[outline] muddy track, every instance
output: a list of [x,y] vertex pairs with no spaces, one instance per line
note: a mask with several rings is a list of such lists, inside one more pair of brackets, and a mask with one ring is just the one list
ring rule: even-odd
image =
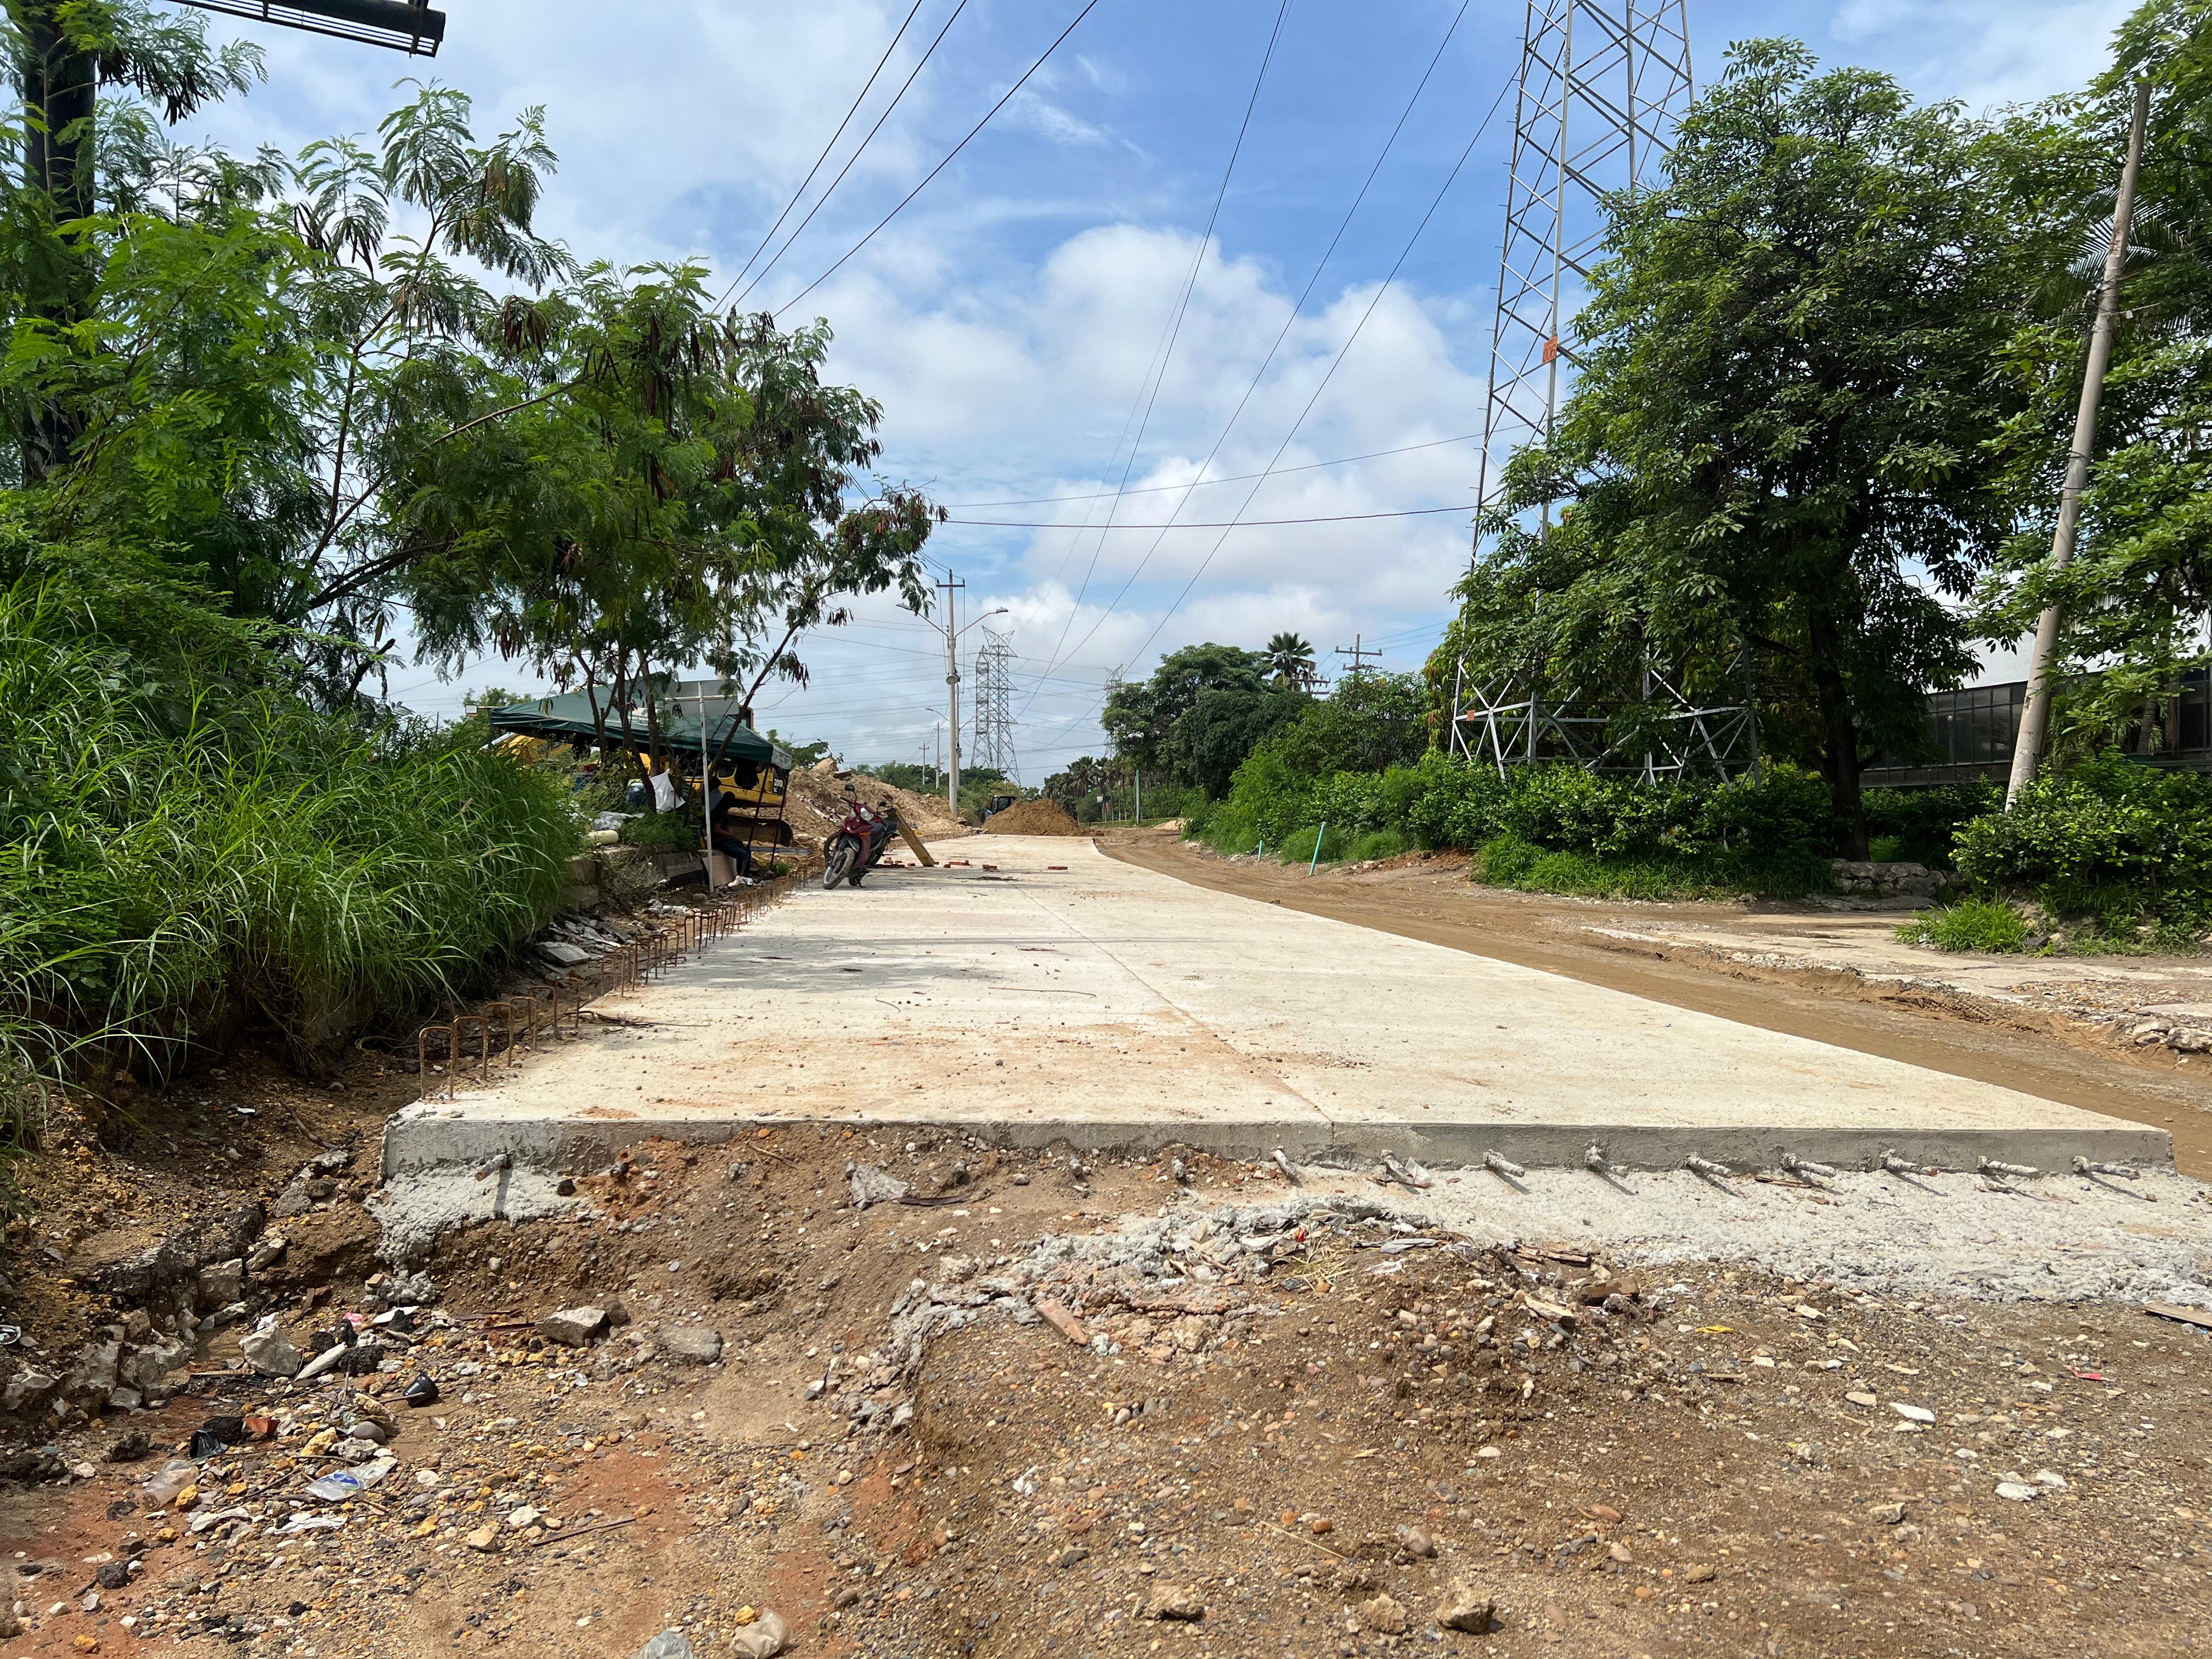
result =
[[[1598,937],[1587,925],[1607,915],[1635,916],[1635,904],[1594,905],[1485,889],[1445,875],[1407,872],[1403,880],[1321,874],[1268,864],[1231,861],[1157,831],[1101,836],[1097,844],[1109,856],[1219,891],[1532,968],[1689,1010],[1926,1067],[2170,1131],[2179,1169],[2199,1176],[2212,1175],[2212,1121],[2203,1085],[2163,1057],[2144,1061],[2064,1018],[1983,999],[1905,986],[1889,987],[1844,972],[1755,967],[1708,953]],[[1680,916],[1681,908],[1652,906],[1643,910]]]

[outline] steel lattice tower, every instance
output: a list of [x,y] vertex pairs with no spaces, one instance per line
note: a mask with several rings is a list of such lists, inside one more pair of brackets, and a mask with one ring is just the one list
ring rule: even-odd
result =
[[1010,780],[1018,775],[1012,714],[1012,635],[996,634],[986,626],[975,655],[971,766],[995,769]]
[[1607,227],[1601,197],[1650,182],[1693,94],[1685,0],[1528,0],[1503,239],[1483,447],[1479,461],[1478,501],[1488,509],[1500,495],[1502,465],[1515,449],[1547,436],[1559,399],[1561,329],[1574,310]]

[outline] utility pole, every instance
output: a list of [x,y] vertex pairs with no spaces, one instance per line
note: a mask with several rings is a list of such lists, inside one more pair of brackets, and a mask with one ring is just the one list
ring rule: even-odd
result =
[[[2076,543],[2080,501],[2086,486],[2103,383],[2113,349],[2125,254],[2144,139],[2150,90],[2146,81],[2136,84],[2130,133],[2075,427],[2047,572],[2055,578],[2069,566]],[[2008,811],[2036,774],[2045,742],[2051,698],[2051,672],[2063,619],[2063,607],[2055,598],[2040,614],[2033,645],[2027,692],[2007,789]]]
[[1351,659],[1351,666],[1347,672],[1346,678],[1357,678],[1367,670],[1367,659],[1373,658],[1379,663],[1380,651],[1363,649],[1364,635],[1356,633],[1354,647],[1335,647],[1334,653]]
[[949,575],[934,585],[945,594],[945,621],[947,656],[948,717],[947,725],[949,767],[946,774],[948,805],[956,821],[959,818],[959,767],[960,763],[959,711],[959,674],[957,655],[957,600],[960,591],[964,590],[965,581]]

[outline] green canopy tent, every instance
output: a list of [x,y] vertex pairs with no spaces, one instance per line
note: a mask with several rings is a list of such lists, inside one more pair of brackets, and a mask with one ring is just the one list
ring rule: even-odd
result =
[[[592,691],[572,691],[497,707],[486,711],[494,736],[514,733],[565,743],[598,743],[601,726],[593,716]],[[794,762],[789,752],[751,729],[742,718],[742,706],[736,698],[705,698],[706,741],[721,769],[741,760],[787,773]],[[695,765],[702,744],[699,699],[665,694],[659,700],[659,723],[662,750],[679,766],[687,757]],[[624,744],[623,721],[606,694],[600,692],[599,711],[610,744]],[[641,744],[647,731],[643,708],[630,709],[630,734]]]
[[[661,685],[657,701],[661,750],[675,769],[695,776],[702,770],[702,741],[716,776],[730,778],[740,791],[741,807],[733,827],[742,832],[748,852],[757,844],[789,847],[792,835],[783,816],[787,776],[795,759],[788,751],[752,729],[738,698],[702,696],[696,684]],[[646,710],[631,708],[629,738],[607,693],[586,691],[561,693],[489,708],[485,712],[493,738],[517,735],[585,748],[599,743],[603,723],[607,741],[617,749],[646,742]],[[594,719],[593,696],[599,696],[599,720]]]

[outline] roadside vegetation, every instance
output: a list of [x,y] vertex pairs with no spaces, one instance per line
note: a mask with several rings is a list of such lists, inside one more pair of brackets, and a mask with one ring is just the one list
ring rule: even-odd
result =
[[198,15],[120,1],[9,7],[1,29],[13,64],[40,38],[44,85],[99,85],[95,115],[48,131],[35,108],[0,131],[0,214],[7,222],[0,402],[15,440],[0,462],[0,1132],[9,1145],[30,1139],[42,1079],[125,1091],[240,1035],[275,1037],[306,1062],[349,1034],[455,994],[549,919],[582,827],[568,782],[486,751],[480,720],[434,731],[386,699],[393,670],[511,664],[595,694],[612,752],[660,753],[661,676],[701,662],[747,696],[771,678],[805,683],[804,640],[862,592],[927,604],[919,553],[935,515],[919,495],[874,477],[880,407],[823,376],[829,330],[718,311],[702,266],[582,264],[535,224],[556,166],[532,108],[482,131],[466,96],[420,86],[371,135],[246,155],[175,143],[167,125],[259,78],[252,47],[211,48]]
[[[2199,435],[2212,416],[2212,203],[2195,137],[2212,117],[2212,9],[2203,0],[2148,0],[2118,30],[2113,69],[2081,91],[1984,122],[1867,70],[1822,67],[1796,41],[1742,42],[1687,118],[1654,187],[1619,201],[1587,302],[1561,343],[1575,378],[1547,440],[1511,457],[1456,619],[1419,678],[1356,672],[1317,696],[1310,646],[1285,633],[1259,651],[1211,643],[1177,652],[1107,705],[1114,759],[1081,761],[1045,787],[1073,804],[1145,773],[1148,799],[1178,792],[1188,834],[1225,853],[1357,862],[1419,848],[1463,848],[1480,881],[1618,897],[1800,896],[1832,888],[1831,859],[1905,860],[1958,872],[1969,896],[1915,925],[1911,938],[1944,949],[2193,949],[2212,920],[2203,842],[2212,784],[2147,764],[2181,744],[2185,680],[2209,665],[2202,621],[2212,606],[2212,466]],[[1937,759],[1924,696],[1965,683],[1983,643],[2019,640],[2053,599],[2065,604],[2054,750],[2044,777],[2009,815],[1993,782],[1911,791],[1867,787],[1869,767]],[[2128,292],[2075,564],[2062,579],[2044,571],[2136,80],[2154,89]],[[1455,702],[1471,684],[1571,701],[1601,754],[1589,769],[1546,743],[1502,771],[1445,758]],[[1639,760],[1656,750],[1655,678],[1705,708],[1753,702],[1759,717],[1759,763],[1645,783]]]

